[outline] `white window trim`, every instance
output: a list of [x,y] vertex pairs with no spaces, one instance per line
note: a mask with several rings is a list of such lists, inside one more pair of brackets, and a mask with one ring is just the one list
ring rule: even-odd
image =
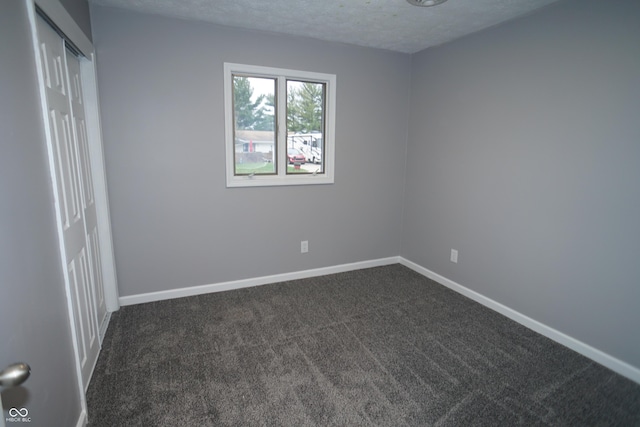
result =
[[[328,184],[334,183],[335,141],[336,85],[336,75],[328,74],[249,65],[229,63],[224,63],[224,93],[225,127],[226,179],[226,187],[235,187],[276,186],[299,185]],[[323,155],[324,159],[324,174],[286,174],[287,166],[286,158],[287,132],[285,124],[281,119],[278,127],[276,140],[277,148],[277,165],[278,175],[271,175],[235,176],[234,171],[234,148],[233,99],[233,74],[247,74],[282,79],[296,79],[312,81],[326,84],[325,105],[325,127]],[[286,102],[279,102],[277,108],[277,117],[286,118]],[[279,84],[277,98],[281,100],[286,100],[286,84]]]

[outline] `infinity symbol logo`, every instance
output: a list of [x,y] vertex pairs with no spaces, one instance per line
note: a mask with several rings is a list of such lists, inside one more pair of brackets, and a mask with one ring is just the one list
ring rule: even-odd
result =
[[28,412],[27,408],[15,409],[17,408],[13,407],[8,412],[11,417],[15,417],[19,416],[21,417],[25,417],[27,416],[29,412]]

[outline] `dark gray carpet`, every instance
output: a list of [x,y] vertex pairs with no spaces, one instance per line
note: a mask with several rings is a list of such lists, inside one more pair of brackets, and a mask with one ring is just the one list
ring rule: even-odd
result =
[[113,315],[87,396],[90,426],[338,426],[599,425],[640,426],[640,386],[566,348],[402,266],[394,265],[258,287],[125,307]]

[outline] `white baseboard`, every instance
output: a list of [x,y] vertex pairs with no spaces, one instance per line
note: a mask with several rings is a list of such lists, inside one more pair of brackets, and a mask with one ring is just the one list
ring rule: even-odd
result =
[[167,290],[136,295],[124,296],[119,298],[120,305],[124,306],[183,297],[237,289],[294,280],[350,271],[399,263],[401,259],[398,257],[385,258],[320,268],[260,277],[219,283]]
[[120,305],[124,306],[190,296],[250,287],[331,274],[399,263],[434,281],[487,307],[558,343],[563,345],[616,372],[640,384],[640,369],[542,323],[436,273],[405,258],[399,256],[353,263],[261,277],[196,286],[135,295],[125,296],[119,298]]
[[400,256],[398,261],[403,265],[434,281],[463,295],[501,314],[546,337],[575,351],[596,362],[633,381],[640,384],[640,369],[631,365],[585,343],[578,340],[540,322],[516,311],[477,292],[467,288],[453,281],[415,263]]
[[76,427],[84,427],[86,426],[88,421],[87,418],[87,412],[83,409],[80,414],[79,418],[76,424]]

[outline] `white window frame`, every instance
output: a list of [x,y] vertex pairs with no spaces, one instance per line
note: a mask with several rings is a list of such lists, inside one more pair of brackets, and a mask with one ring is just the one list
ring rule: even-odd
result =
[[[335,141],[336,85],[336,75],[259,66],[230,63],[224,63],[224,94],[225,128],[226,176],[226,187],[280,186],[297,185],[330,184],[334,183]],[[257,77],[273,78],[277,80],[276,87],[278,101],[276,115],[278,125],[276,131],[276,149],[277,175],[235,175],[234,153],[233,86],[233,74],[242,74]],[[287,140],[286,117],[286,83],[286,79],[308,81],[326,84],[325,97],[325,126],[323,156],[324,165],[323,173],[313,174],[287,174]]]

